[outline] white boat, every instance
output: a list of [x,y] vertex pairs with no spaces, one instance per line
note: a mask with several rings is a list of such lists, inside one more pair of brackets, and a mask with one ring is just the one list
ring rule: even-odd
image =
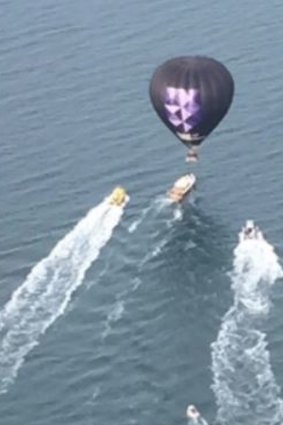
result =
[[173,187],[169,190],[168,195],[170,199],[174,202],[182,202],[185,197],[193,190],[196,184],[196,178],[194,174],[188,174],[181,177],[174,183]]
[[204,418],[202,417],[200,413],[194,405],[190,405],[187,407],[186,414],[188,421],[189,419],[189,424],[198,425],[208,425],[208,424]]

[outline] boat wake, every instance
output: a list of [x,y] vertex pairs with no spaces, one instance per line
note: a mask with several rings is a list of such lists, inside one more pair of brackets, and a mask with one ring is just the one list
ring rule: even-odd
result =
[[173,218],[170,218],[170,221],[178,221],[182,220],[183,216],[183,211],[182,207],[178,204],[172,202],[167,196],[162,195],[159,196],[150,203],[150,205],[143,209],[141,213],[139,218],[132,222],[128,228],[128,233],[133,233],[137,230],[147,217],[151,213],[159,215],[161,212],[168,211],[168,207],[173,210]]
[[119,321],[123,316],[125,312],[127,299],[129,295],[135,292],[139,288],[142,283],[142,280],[140,276],[145,265],[152,260],[162,252],[162,250],[168,241],[167,238],[162,238],[156,245],[152,250],[143,257],[135,267],[135,271],[137,274],[130,282],[128,286],[122,291],[116,295],[114,303],[110,307],[105,321],[103,326],[104,328],[101,335],[102,340],[104,340],[111,334],[112,330],[113,324]]
[[140,225],[144,220],[150,211],[152,207],[151,205],[147,207],[146,207],[142,212],[139,218],[137,219],[132,223],[130,225],[128,229],[129,234],[130,233],[134,233],[137,230]]
[[278,425],[283,423],[283,402],[280,396],[280,389],[275,380],[270,363],[270,357],[267,348],[266,335],[262,329],[262,325],[270,309],[270,289],[274,282],[283,276],[283,272],[273,248],[264,238],[243,240],[240,233],[240,241],[234,252],[234,268],[231,276],[234,295],[234,304],[225,315],[216,341],[212,345],[212,355],[213,387],[218,408],[217,417],[217,423],[225,425],[243,424],[252,425]]
[[0,312],[0,393],[6,392],[9,386],[14,380],[26,356],[38,343],[39,338],[59,316],[63,314],[70,301],[72,294],[82,283],[86,272],[99,255],[100,251],[109,240],[115,227],[120,223],[124,208],[116,206],[110,206],[108,201],[104,200],[101,204],[91,210],[55,247],[47,257],[39,262],[32,270],[22,285],[12,294],[11,298]]
[[116,294],[114,303],[109,307],[106,318],[103,325],[103,330],[101,336],[102,340],[105,340],[111,333],[113,329],[113,325],[119,321],[123,316],[126,310],[127,298],[133,293],[142,285],[142,277],[145,266],[160,255],[170,240],[170,233],[168,233],[173,227],[175,222],[183,219],[183,212],[179,206],[176,206],[173,210],[173,214],[168,217],[161,219],[161,211],[168,213],[168,206],[172,206],[171,201],[164,197],[158,197],[151,205],[142,211],[140,218],[132,223],[128,229],[129,233],[134,233],[144,220],[149,215],[152,220],[145,220],[148,222],[155,222],[157,218],[161,226],[154,231],[150,233],[149,241],[146,246],[152,246],[137,263],[135,263],[134,271],[135,275],[121,292]]

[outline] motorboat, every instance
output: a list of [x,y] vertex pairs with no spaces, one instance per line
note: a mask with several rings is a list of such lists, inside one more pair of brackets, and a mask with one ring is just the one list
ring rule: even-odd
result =
[[204,418],[202,417],[200,413],[194,405],[189,405],[187,408],[186,413],[187,419],[188,419],[190,424],[197,425],[208,425],[208,424]]
[[177,203],[182,202],[187,195],[192,191],[196,184],[196,178],[194,174],[188,174],[181,177],[174,183],[173,187],[169,190],[168,195],[168,196],[172,201]]
[[125,206],[129,199],[129,197],[126,191],[123,187],[119,186],[117,187],[116,187],[108,198],[110,205],[122,207]]
[[241,233],[240,234],[240,239],[241,241],[246,240],[255,240],[262,239],[262,235],[258,227],[259,226],[256,226],[253,220],[247,220],[245,225],[242,229]]
[[186,414],[187,418],[192,420],[196,423],[197,423],[200,417],[200,414],[196,407],[193,405],[189,405],[187,408]]

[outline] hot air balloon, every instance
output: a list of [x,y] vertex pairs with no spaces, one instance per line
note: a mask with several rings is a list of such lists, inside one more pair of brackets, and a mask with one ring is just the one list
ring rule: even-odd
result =
[[150,97],[154,108],[161,119],[165,124],[189,149],[187,160],[197,160],[197,148],[203,141],[216,127],[226,114],[232,102],[234,91],[234,82],[230,73],[226,67],[215,59],[201,56],[196,56],[192,57],[178,57],[167,61],[156,69],[152,77],[150,84]]

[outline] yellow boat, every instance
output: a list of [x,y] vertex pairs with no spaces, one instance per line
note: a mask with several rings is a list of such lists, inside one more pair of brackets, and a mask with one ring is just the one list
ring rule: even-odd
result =
[[110,205],[121,206],[123,206],[128,202],[129,198],[126,191],[123,187],[119,186],[115,188],[109,197],[109,201]]

